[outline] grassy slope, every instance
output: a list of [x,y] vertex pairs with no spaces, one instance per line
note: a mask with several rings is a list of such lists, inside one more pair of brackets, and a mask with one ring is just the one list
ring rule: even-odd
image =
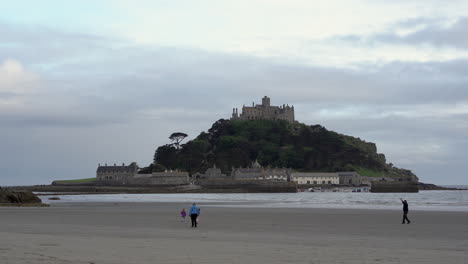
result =
[[85,178],[87,179],[82,179],[66,180],[59,180],[56,182],[63,183],[78,183],[95,182],[96,180],[96,178]]
[[361,176],[376,177],[380,177],[384,176],[384,172],[381,172],[377,171],[367,168],[359,167],[355,167],[355,169]]

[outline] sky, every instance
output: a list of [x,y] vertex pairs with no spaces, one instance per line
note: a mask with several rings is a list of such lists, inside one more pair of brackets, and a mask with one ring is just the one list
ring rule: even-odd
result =
[[422,182],[441,184],[468,184],[467,164],[468,132],[468,0],[345,0],[238,0],[234,1],[210,0],[127,1],[123,0],[68,0],[14,1],[0,0],[0,185],[48,184],[58,179],[94,178],[98,163],[119,164],[135,161],[141,166],[149,165],[158,146],[169,143],[169,134],[178,131],[187,133],[190,139],[209,129],[216,120],[230,117],[233,108],[260,102],[263,96],[270,96],[272,105],[293,104],[297,121],[311,125],[320,124],[328,129],[376,143],[378,152],[386,155],[387,161],[398,167],[412,170]]

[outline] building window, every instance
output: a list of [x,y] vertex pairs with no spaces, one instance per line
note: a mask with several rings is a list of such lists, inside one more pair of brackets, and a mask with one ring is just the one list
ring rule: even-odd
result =
[[310,181],[307,181],[307,184],[310,184]]
[[317,184],[317,181],[313,181],[313,184]]
[[328,184],[331,184],[333,182],[329,181],[328,180]]
[[322,184],[325,184],[327,182],[323,181],[322,180]]

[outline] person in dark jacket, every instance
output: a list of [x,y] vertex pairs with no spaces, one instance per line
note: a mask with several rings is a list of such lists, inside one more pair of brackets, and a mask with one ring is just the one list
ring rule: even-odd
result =
[[195,227],[196,229],[198,222],[197,224],[197,219],[200,214],[200,208],[195,205],[197,204],[193,203],[192,207],[190,209],[189,214],[191,218],[192,227]]
[[401,201],[403,205],[403,219],[402,224],[405,224],[405,221],[407,221],[407,224],[410,224],[410,220],[409,220],[407,215],[409,210],[407,201],[400,198]]

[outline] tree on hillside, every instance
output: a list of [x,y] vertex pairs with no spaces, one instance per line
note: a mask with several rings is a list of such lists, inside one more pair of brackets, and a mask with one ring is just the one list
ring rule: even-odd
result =
[[180,148],[180,144],[188,135],[184,133],[180,132],[175,132],[171,134],[169,138],[173,143],[172,144],[176,146],[177,150],[178,149]]
[[159,164],[163,166],[168,169],[175,169],[177,164],[177,150],[174,146],[170,145],[164,145],[157,148],[154,155],[154,159],[153,163],[155,164]]
[[151,164],[153,165],[152,168],[152,172],[164,172],[166,169],[167,168],[162,165],[158,163],[156,164]]

